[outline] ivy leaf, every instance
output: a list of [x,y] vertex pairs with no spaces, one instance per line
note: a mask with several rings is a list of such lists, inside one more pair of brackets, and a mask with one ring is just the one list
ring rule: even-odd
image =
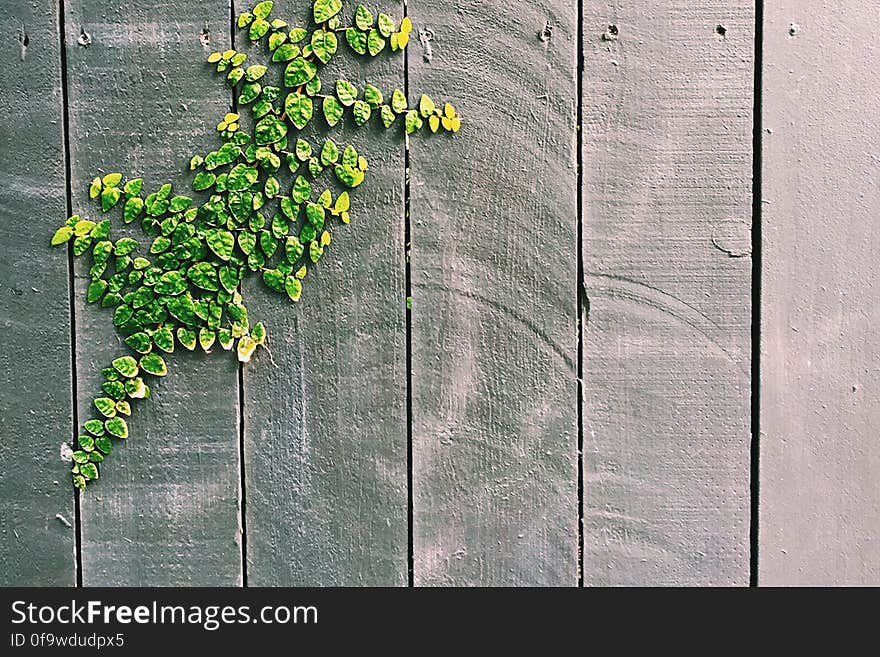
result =
[[394,112],[389,105],[382,105],[380,113],[381,119],[383,124],[385,128],[389,128],[393,123],[396,117]]
[[337,145],[330,139],[326,139],[322,148],[320,156],[321,161],[324,166],[328,166],[334,163],[338,160],[340,154]]
[[206,241],[209,248],[222,260],[228,261],[232,255],[235,241],[232,233],[225,230],[216,230],[206,234]]
[[178,271],[169,271],[162,274],[160,278],[155,285],[155,292],[160,295],[165,296],[176,296],[183,293],[187,287],[186,282],[182,274]]
[[97,437],[104,436],[105,432],[105,428],[103,422],[100,420],[93,419],[85,422],[84,427],[89,433]]
[[323,255],[324,250],[317,241],[310,242],[309,251],[309,256],[313,263],[317,263]]
[[395,24],[392,18],[386,14],[382,13],[379,13],[378,18],[378,28],[381,35],[387,38],[392,34],[395,28]]
[[268,22],[261,19],[257,19],[252,22],[249,29],[249,37],[251,41],[257,41],[263,37],[268,33],[270,26]]
[[342,118],[344,113],[344,108],[334,96],[326,96],[323,101],[322,108],[325,119],[330,127],[334,127]]
[[90,186],[89,193],[90,198],[94,199],[100,195],[102,188],[102,183],[100,178],[96,176],[93,180]]
[[384,49],[386,42],[379,34],[378,30],[371,29],[368,35],[368,49],[371,56],[375,56]]
[[316,30],[312,35],[311,42],[312,50],[321,62],[326,64],[336,52],[338,47],[338,41],[334,32],[322,30]]
[[258,145],[264,145],[276,143],[283,139],[287,133],[287,126],[275,116],[270,114],[266,116],[258,122],[255,128],[255,140]]
[[274,51],[282,44],[287,40],[287,34],[283,32],[276,31],[269,35],[269,40],[268,44],[270,51]]
[[344,190],[337,198],[334,207],[334,213],[339,214],[348,210],[350,206],[350,198],[348,192]]
[[287,96],[285,103],[285,111],[288,117],[295,126],[300,129],[304,128],[312,118],[313,112],[313,104],[311,99],[307,96],[301,93],[293,92]]
[[199,332],[198,338],[200,346],[202,347],[203,351],[208,352],[213,345],[216,339],[216,333],[212,330],[206,327],[202,327]]
[[106,187],[101,193],[101,206],[103,212],[107,212],[114,207],[121,197],[121,192],[118,187]]
[[289,263],[294,264],[300,259],[304,251],[304,245],[298,240],[296,236],[289,236],[285,243],[285,258]]
[[158,348],[167,353],[173,353],[174,349],[174,338],[172,330],[166,326],[155,331],[152,336],[153,342]]
[[57,230],[53,236],[51,242],[52,246],[56,246],[67,242],[70,240],[74,233],[73,229],[68,226],[63,226]]
[[319,24],[324,23],[340,12],[342,8],[342,0],[316,0],[314,4],[313,13],[314,21]]
[[[206,171],[199,171],[195,176],[192,185],[193,191],[203,191],[213,186],[216,180],[216,176],[212,172]],[[141,199],[130,199],[129,202],[133,201]],[[126,205],[126,211],[128,208],[128,202]]]
[[332,204],[332,196],[330,190],[324,190],[320,195],[318,199],[318,203],[325,208],[329,208]]
[[336,165],[334,170],[337,177],[343,184],[351,188],[356,187],[362,183],[364,179],[364,175],[363,171],[347,165]]
[[94,443],[95,447],[105,454],[108,454],[112,452],[112,445],[111,441],[108,437],[103,436],[95,438]]
[[430,115],[434,113],[436,109],[435,104],[432,99],[428,96],[423,94],[420,99],[419,104],[419,111],[422,117],[426,118]]
[[[241,105],[246,105],[252,102],[258,98],[261,92],[261,84],[254,82],[246,84],[243,86],[238,100]],[[237,124],[232,124],[229,128],[230,129],[236,128]]]
[[356,167],[358,162],[358,154],[356,150],[353,145],[348,145],[343,152],[342,159],[343,166]]
[[94,404],[101,414],[108,418],[113,417],[116,413],[115,401],[109,398],[103,397],[94,399]]
[[142,354],[146,354],[151,350],[152,344],[150,336],[143,332],[139,332],[131,335],[125,339],[125,343],[134,350]]
[[256,348],[257,344],[248,335],[240,337],[237,349],[238,360],[242,362],[249,362],[252,355]]
[[124,419],[117,416],[109,419],[105,421],[104,425],[106,429],[107,433],[118,438],[124,439],[128,437],[129,434],[127,425]]
[[137,362],[132,356],[123,356],[112,361],[113,368],[123,376],[129,378],[136,376],[138,372]]
[[191,325],[195,323],[195,307],[189,293],[170,298],[166,305],[168,312],[175,318],[184,324]]
[[193,330],[183,327],[177,329],[177,338],[181,345],[191,351],[195,349],[197,339],[196,334]]
[[302,282],[294,276],[287,276],[284,283],[284,288],[289,297],[292,301],[297,301],[300,299],[302,290]]
[[408,103],[406,98],[403,92],[399,89],[395,89],[392,95],[392,101],[391,105],[394,111],[399,114],[407,110]]
[[155,376],[161,377],[167,375],[167,368],[164,359],[159,355],[155,353],[149,353],[142,357],[139,362],[140,368],[144,371]]
[[103,176],[102,183],[104,187],[116,187],[121,182],[122,178],[122,173],[110,173]]
[[[80,466],[80,473],[85,479],[92,480],[97,480],[99,476],[97,467],[92,463],[85,463]],[[84,484],[81,485],[84,487]],[[76,483],[76,477],[75,480]]]
[[423,124],[422,118],[421,118],[416,110],[411,110],[407,112],[405,121],[407,134],[412,134],[421,128]]
[[361,126],[367,122],[371,115],[371,109],[369,104],[363,100],[356,100],[353,106],[353,115],[357,126]]
[[235,268],[228,266],[224,266],[219,268],[219,281],[225,290],[230,293],[234,292],[239,283],[239,276],[237,271]]
[[306,207],[306,220],[309,225],[317,231],[322,229],[325,221],[325,212],[323,206],[313,203],[308,203]]
[[312,151],[311,147],[309,143],[302,139],[297,139],[295,149],[296,157],[301,161],[305,161],[309,159],[312,155]]
[[337,80],[336,85],[336,94],[341,104],[345,106],[349,106],[353,105],[358,96],[358,92],[355,86],[346,80]]
[[254,250],[256,243],[256,238],[254,234],[249,232],[244,231],[239,233],[238,238],[239,247],[245,255],[250,255]]
[[367,35],[364,33],[352,27],[348,27],[345,32],[346,40],[350,47],[358,54],[363,55],[367,53]]
[[284,85],[288,87],[297,87],[307,82],[316,75],[317,71],[315,64],[305,59],[304,57],[298,56],[287,64],[284,75]]
[[289,36],[291,43],[297,43],[305,39],[308,33],[305,29],[301,28],[295,28],[290,31]]
[[254,17],[261,20],[266,19],[271,12],[273,7],[273,2],[270,0],[266,0],[259,3],[252,9]]
[[284,291],[284,275],[276,269],[272,269],[263,271],[262,277],[265,284],[271,289],[277,292],[281,292]]
[[367,103],[374,109],[378,108],[382,104],[384,100],[382,92],[378,88],[371,84],[366,84],[365,87],[364,96]]
[[126,237],[118,240],[115,245],[114,249],[116,256],[122,256],[130,254],[136,249],[138,245],[137,241],[131,238]]
[[[237,23],[238,28],[242,29],[248,26],[252,21],[254,17],[250,12],[245,12],[238,16]],[[210,62],[215,61],[219,61],[220,57],[220,53],[212,53],[208,60]]]
[[300,50],[299,47],[292,43],[285,43],[278,46],[275,50],[272,57],[272,62],[283,62],[292,60],[300,54]]
[[320,77],[316,75],[315,77],[314,77],[306,83],[306,87],[305,89],[308,96],[314,96],[320,92],[321,88],[321,82]]
[[93,303],[99,300],[103,295],[106,290],[108,285],[106,281],[101,279],[93,281],[89,286],[87,293],[87,303]]

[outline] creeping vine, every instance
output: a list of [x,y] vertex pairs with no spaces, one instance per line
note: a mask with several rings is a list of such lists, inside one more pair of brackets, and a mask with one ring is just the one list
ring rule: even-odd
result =
[[[124,181],[120,172],[93,179],[88,194],[100,204],[103,214],[120,207],[123,223],[138,221],[151,242],[146,253],[139,253],[139,242],[127,236],[112,241],[110,219],[96,222],[73,215],[53,234],[52,245],[71,244],[75,257],[91,252],[87,301],[113,310],[113,322],[132,351],[117,358],[103,370],[102,394],[93,400],[98,416],[86,421],[72,452],[72,484],[80,489],[99,477],[99,465],[112,450],[112,438],[127,439],[133,400],[150,398],[150,389],[143,376],[163,377],[167,371],[165,359],[178,345],[189,350],[235,350],[240,361],[247,362],[268,337],[262,322],[251,325],[241,292],[241,281],[248,272],[259,272],[267,287],[298,302],[310,267],[317,264],[331,243],[333,222],[349,223],[349,192],[317,191],[318,179],[329,170],[346,189],[359,187],[368,169],[367,161],[352,144],[341,146],[329,138],[314,144],[300,134],[317,113],[331,129],[349,115],[358,127],[377,117],[386,128],[401,124],[408,135],[421,130],[458,132],[462,120],[450,103],[437,105],[425,94],[414,108],[399,88],[387,95],[370,83],[361,87],[340,78],[324,94],[319,69],[338,53],[340,33],[354,54],[371,57],[406,48],[413,27],[408,17],[398,22],[382,12],[375,17],[364,5],[357,6],[352,26],[341,25],[342,0],[314,0],[310,28],[291,27],[281,19],[269,20],[274,3],[266,0],[238,17],[237,24],[255,45],[266,42],[273,63],[283,67],[283,88],[266,83],[267,65],[246,63],[249,55],[232,49],[211,54],[207,59],[238,94],[238,105],[250,108],[251,118],[228,112],[217,126],[221,144],[215,151],[191,157],[192,189],[205,199],[199,203],[186,194],[172,194],[171,183],[145,195],[141,178]],[[253,135],[246,129],[245,122],[253,124]]]

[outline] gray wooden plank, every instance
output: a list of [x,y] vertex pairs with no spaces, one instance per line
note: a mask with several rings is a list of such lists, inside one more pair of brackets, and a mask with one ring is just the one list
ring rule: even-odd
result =
[[0,414],[6,435],[4,466],[0,474],[0,586],[59,586],[76,584],[74,494],[68,482],[70,465],[60,459],[60,444],[72,439],[70,318],[67,252],[49,247],[49,238],[66,217],[66,186],[58,4],[44,0],[32,3],[3,3],[0,7],[0,21],[5,27],[5,37],[0,44],[0,109],[4,117],[0,130],[0,224],[6,237],[0,245],[0,314],[4,319]]
[[583,153],[583,251],[587,305],[584,328],[583,478],[584,482],[584,578],[587,585],[652,585],[747,584],[749,579],[750,365],[750,256],[754,15],[752,3],[717,0],[620,3],[590,0],[584,4]]
[[[82,544],[83,580],[86,585],[235,585],[241,583],[237,361],[225,351],[206,356],[178,349],[168,358],[169,376],[153,385],[153,399],[136,404],[130,423],[132,437],[109,457],[100,482],[90,486],[82,498]],[[226,48],[230,38],[230,4],[217,0],[185,6],[171,0],[130,3],[85,0],[67,3],[67,56],[70,85],[70,142],[74,209],[84,216],[95,217],[99,212],[87,195],[88,181],[96,174],[118,170],[128,177],[143,176],[145,189],[154,190],[168,180],[184,193],[189,189],[188,163],[192,153],[208,151],[216,142],[215,122],[229,109],[230,91],[204,62],[209,50]],[[100,369],[126,351],[107,311],[84,303],[88,263],[78,263],[76,286],[78,381],[80,420],[92,415],[91,400],[100,389]],[[143,253],[148,241],[133,223],[130,232],[141,239]],[[122,221],[114,215],[115,235],[124,233]],[[203,46],[204,30],[211,42]]]
[[418,0],[407,3],[415,28],[409,59],[409,95],[413,103],[422,92],[453,103],[464,117],[461,130],[455,137],[420,135],[410,140],[411,177],[412,393],[414,576],[416,585],[575,585],[577,581],[577,242],[576,161],[575,142],[577,9],[571,2],[521,2],[513,12],[508,2],[468,0],[439,4]]
[[877,3],[865,1],[830,4],[813,0],[766,3],[764,24],[763,125],[761,395],[759,581],[761,585],[880,585],[880,408],[880,306],[877,299],[880,282],[875,243],[880,224],[876,209],[880,200],[877,155],[880,142],[872,117],[880,98],[880,74],[873,62]]
[[[371,127],[328,130],[319,118],[320,128],[303,133],[315,144],[329,135],[339,144],[352,143],[370,162],[366,183],[352,192],[352,224],[333,228],[333,241],[322,260],[309,271],[301,301],[294,305],[253,279],[247,287],[253,319],[266,322],[270,353],[260,353],[244,368],[248,583],[256,585],[405,585],[407,581],[407,510],[406,353],[403,227],[404,141],[400,130],[388,131],[373,122]],[[404,84],[403,57],[387,52],[373,59],[356,57],[342,44],[339,53],[320,75],[325,89],[341,76],[362,88],[367,80],[388,93]],[[294,25],[306,25],[310,4],[277,1],[272,14]],[[381,10],[402,17],[402,2],[381,2]],[[258,62],[270,59],[257,48],[246,48]],[[347,5],[341,16],[347,25],[354,6]],[[325,176],[320,182],[326,186],[333,178]],[[289,189],[293,175],[281,185]]]

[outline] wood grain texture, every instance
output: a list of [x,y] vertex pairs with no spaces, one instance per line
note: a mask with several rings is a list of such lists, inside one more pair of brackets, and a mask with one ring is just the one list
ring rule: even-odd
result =
[[880,139],[874,119],[880,95],[880,73],[877,69],[876,3],[865,1],[833,4],[809,0],[767,3],[765,10],[763,89],[763,218],[761,428],[759,555],[759,585],[880,585],[880,305],[877,297],[880,281],[876,252],[880,198],[878,154]]
[[[179,347],[168,359],[169,376],[153,385],[153,399],[136,404],[130,423],[132,437],[109,457],[100,482],[90,486],[82,499],[82,544],[83,578],[85,585],[237,585],[241,580],[237,361],[229,353],[192,354]],[[215,123],[230,106],[229,90],[204,61],[211,48],[224,50],[230,42],[230,4],[216,0],[186,7],[171,0],[131,3],[84,0],[67,3],[66,38],[69,81],[71,166],[74,210],[93,219],[99,212],[86,193],[91,177],[120,169],[126,177],[143,176],[145,190],[151,191],[169,180],[184,194],[189,188],[188,159],[196,152],[205,152],[216,144]],[[127,350],[113,326],[110,312],[84,303],[88,262],[78,263],[76,286],[78,384],[80,420],[92,415],[91,400],[100,389],[100,369]],[[142,254],[148,243],[134,223],[129,231],[140,238]],[[125,232],[117,211],[113,216],[116,237]],[[200,41],[203,30],[210,34],[210,47]]]
[[[419,135],[411,139],[412,407],[414,538],[414,576],[416,585],[575,585],[577,581],[577,393],[576,370],[577,218],[575,130],[576,88],[576,6],[563,1],[510,3],[480,0],[459,0],[441,5],[418,0],[407,3],[415,28],[409,54],[409,98],[415,103],[423,91],[439,101],[450,100],[465,118],[458,135]],[[547,41],[538,36],[549,22],[551,35]]]
[[[69,464],[60,459],[60,445],[71,440],[73,428],[68,261],[67,250],[50,248],[50,237],[66,217],[66,191],[59,25],[57,3],[42,1],[30,3],[3,3],[0,7],[0,23],[5,27],[0,46],[0,110],[4,117],[0,127],[0,221],[5,237],[0,244],[0,314],[3,324],[0,411],[5,434],[4,461],[0,476],[0,586],[68,586],[76,583],[74,495],[69,483]],[[56,518],[59,513],[69,525]]]
[[591,0],[584,4],[583,159],[583,252],[588,309],[584,321],[584,578],[587,585],[652,585],[747,584],[749,577],[750,312],[750,257],[754,16],[752,2],[708,1],[619,2]]
[[[318,115],[303,135],[315,145],[330,135],[338,145],[352,143],[370,162],[365,184],[352,191],[351,225],[332,220],[333,241],[318,265],[310,266],[301,301],[296,305],[254,280],[247,286],[252,318],[266,322],[269,352],[261,352],[245,368],[245,465],[247,492],[248,582],[255,585],[390,586],[407,583],[407,511],[406,354],[403,226],[404,143],[401,130],[386,130],[372,120],[369,127],[329,129]],[[356,57],[341,42],[339,55],[320,73],[325,90],[344,77],[361,88],[369,81],[388,94],[404,84],[403,57],[387,52],[373,59]],[[276,3],[272,13],[294,25],[305,25],[311,5],[289,1]],[[382,11],[402,17],[402,3],[382,2]],[[331,173],[319,179],[318,192],[328,184],[336,195]],[[354,5],[345,6],[343,24],[349,24]],[[253,55],[259,62],[270,59],[262,52]],[[289,188],[293,175],[282,186]]]

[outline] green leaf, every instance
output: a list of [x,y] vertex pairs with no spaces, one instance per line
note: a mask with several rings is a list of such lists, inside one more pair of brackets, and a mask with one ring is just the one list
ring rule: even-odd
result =
[[314,241],[309,244],[309,256],[313,263],[317,263],[322,256],[324,251],[323,247],[320,246],[318,242]]
[[285,70],[284,77],[284,84],[288,87],[297,87],[309,81],[317,72],[317,67],[311,62],[302,57],[298,57],[289,62]]
[[253,9],[253,15],[258,19],[264,19],[268,17],[272,10],[273,6],[273,2],[270,0],[265,0],[258,3]]
[[121,182],[122,178],[122,173],[110,173],[103,176],[102,183],[104,187],[116,187]]
[[94,399],[94,404],[100,413],[106,417],[113,417],[116,413],[115,401],[109,398],[103,397]]
[[383,103],[384,99],[382,92],[378,88],[371,84],[366,84],[364,95],[366,102],[374,109],[378,108]]
[[257,344],[264,344],[266,337],[266,331],[263,322],[259,322],[252,327],[251,335]]
[[216,333],[212,330],[206,327],[202,327],[199,332],[198,339],[200,345],[205,352],[208,352],[213,345],[216,339]]
[[267,258],[271,258],[278,246],[277,238],[268,232],[261,232],[260,237],[260,242],[261,248],[266,257]]
[[174,349],[174,337],[171,328],[165,326],[155,331],[152,336],[153,342],[158,348],[167,353],[173,353]]
[[267,71],[267,67],[262,65],[253,65],[246,68],[245,78],[247,82],[255,82],[263,77]]
[[167,375],[167,368],[164,359],[156,353],[149,353],[142,357],[139,362],[140,368],[144,371],[155,376],[161,377]]
[[321,161],[324,166],[328,166],[334,163],[338,160],[340,154],[337,145],[330,139],[326,139],[322,148],[320,156]]
[[182,327],[177,329],[177,338],[181,345],[191,351],[195,349],[197,339],[196,334],[193,330]]
[[325,119],[330,127],[334,127],[342,118],[344,113],[344,108],[334,96],[326,96],[323,101],[322,108]]
[[371,56],[374,56],[383,50],[386,44],[386,40],[382,38],[378,31],[379,30],[371,29],[368,35],[368,50]]
[[[250,12],[245,12],[238,16],[237,23],[238,28],[242,29],[248,26],[252,21],[254,17]],[[214,53],[214,55],[218,55],[216,60],[220,60],[219,59],[219,53]],[[210,56],[208,62],[212,61]]]
[[107,212],[114,207],[121,197],[121,191],[116,187],[106,187],[101,194],[101,204],[103,212]]
[[232,255],[235,241],[232,233],[225,230],[217,230],[209,232],[206,236],[206,241],[209,248],[222,260],[228,261]]
[[77,442],[80,448],[85,451],[88,452],[92,451],[95,447],[95,441],[94,437],[86,435],[82,435],[77,438]]
[[270,51],[274,51],[288,39],[287,34],[283,32],[276,31],[270,34],[268,44]]
[[392,100],[391,105],[394,111],[399,114],[405,112],[408,105],[406,97],[400,89],[395,89],[392,95]]
[[95,244],[93,251],[93,261],[97,264],[101,264],[107,261],[113,250],[113,243],[107,240],[103,240]]
[[289,297],[292,301],[298,301],[300,298],[302,290],[302,282],[294,276],[287,276],[284,283],[284,288]]
[[358,5],[356,9],[355,18],[355,23],[360,29],[365,31],[372,27],[374,19],[370,11],[363,5]]
[[332,201],[332,196],[330,190],[325,190],[319,195],[318,202],[322,207],[326,208],[330,208]]
[[100,420],[92,419],[84,422],[84,427],[88,432],[97,437],[102,437],[105,433],[104,423]]
[[297,139],[295,149],[296,157],[301,161],[305,161],[309,159],[312,155],[312,151],[311,147],[309,143],[302,139]]
[[355,86],[346,80],[337,80],[336,85],[336,94],[341,104],[345,106],[351,106],[357,98],[358,92]]
[[259,175],[257,170],[242,163],[239,163],[229,171],[227,178],[227,189],[234,191],[243,191],[247,189],[257,182]]
[[289,36],[291,43],[297,43],[305,39],[308,33],[305,29],[301,28],[295,28],[290,31]]
[[266,179],[264,187],[264,191],[265,195],[269,198],[274,198],[279,194],[280,190],[280,184],[277,178],[271,176]]
[[217,331],[217,338],[221,346],[225,350],[229,350],[233,343],[234,339],[231,333],[228,329],[222,328]]
[[92,463],[85,463],[80,466],[80,474],[85,478],[89,480],[97,480],[99,476],[97,467]]
[[287,238],[285,245],[285,258],[289,263],[294,264],[300,259],[304,251],[304,246],[294,235]]
[[395,31],[395,23],[391,17],[383,13],[378,13],[378,28],[381,35],[387,38]]
[[219,268],[219,280],[221,284],[226,291],[231,293],[235,291],[239,283],[239,276],[237,271],[235,268],[228,266],[224,266]]
[[358,54],[363,55],[367,53],[367,35],[364,33],[352,27],[348,27],[345,32],[346,40],[350,47]]
[[421,118],[416,110],[409,110],[406,115],[406,130],[407,134],[412,134],[421,128],[423,124],[422,118]]
[[272,57],[272,62],[283,62],[292,60],[300,54],[300,50],[299,47],[292,43],[285,43],[278,46],[275,50]]
[[195,323],[195,307],[191,297],[187,294],[183,294],[172,298],[168,300],[166,306],[169,313],[183,324],[191,325]]
[[[195,176],[193,180],[192,187],[194,191],[202,191],[207,189],[214,185],[217,177],[212,172],[206,171],[199,171]],[[132,199],[128,202],[135,200],[141,200],[139,199]]]
[[315,23],[324,23],[334,16],[339,13],[342,8],[342,0],[315,0],[313,11],[313,15]]
[[138,245],[137,241],[131,238],[125,237],[118,240],[115,244],[114,251],[117,256],[122,256],[130,254],[136,249]]
[[102,183],[100,178],[96,176],[93,180],[90,186],[89,193],[90,198],[94,199],[98,197],[101,192],[102,188]]
[[313,104],[311,98],[301,93],[293,92],[288,95],[285,102],[285,111],[288,117],[297,128],[302,129],[311,120],[313,113]]
[[95,438],[94,444],[96,448],[105,454],[108,454],[112,452],[112,443],[109,437],[102,436]]
[[348,192],[344,190],[337,198],[334,207],[334,213],[338,214],[349,210],[350,204],[350,198]]
[[74,232],[72,228],[68,226],[63,226],[57,230],[53,236],[51,242],[52,246],[54,246],[68,242],[71,238],[73,236]]
[[295,179],[292,190],[291,196],[296,204],[303,203],[311,197],[312,191],[311,184],[301,175]]
[[420,99],[419,104],[419,111],[422,117],[427,118],[429,115],[434,113],[436,108],[434,103],[432,99],[428,96],[423,94]]
[[252,22],[249,29],[249,37],[251,41],[256,41],[262,38],[268,33],[270,26],[268,22],[261,19],[257,19]]
[[135,359],[130,356],[123,356],[112,361],[113,368],[123,376],[129,378],[136,376],[138,372],[137,363]]
[[131,335],[125,339],[125,343],[134,350],[142,354],[146,354],[151,350],[152,344],[150,336],[143,332],[139,332]]
[[357,126],[361,126],[367,122],[371,115],[371,109],[369,104],[363,100],[356,100],[353,106],[353,115]]
[[258,122],[255,128],[255,140],[258,145],[263,145],[275,143],[284,138],[287,134],[287,125],[272,114],[266,116]]
[[129,434],[127,425],[124,419],[117,416],[106,420],[104,424],[107,431],[110,435],[123,439],[127,438]]
[[93,239],[89,234],[75,238],[73,245],[73,252],[75,256],[79,256],[86,252],[93,244]]
[[170,271],[163,273],[155,285],[155,292],[160,295],[165,296],[175,296],[181,294],[186,290],[187,286],[186,282],[182,274],[178,271]]
[[315,30],[312,35],[311,42],[312,50],[319,60],[323,63],[327,63],[337,51],[338,45],[338,41],[334,32],[322,30]]
[[244,231],[239,233],[238,238],[239,247],[246,255],[250,255],[254,250],[256,243],[256,238],[254,234],[249,232]]
[[396,117],[394,112],[389,105],[382,105],[380,113],[381,119],[383,124],[385,128],[389,128],[393,123]]
[[130,198],[139,195],[142,189],[143,182],[141,178],[137,178],[128,181],[123,188],[125,195]]
[[272,269],[270,270],[264,270],[262,276],[264,283],[271,289],[278,292],[284,291],[284,275],[276,269]]
[[130,223],[140,216],[143,211],[144,203],[142,199],[138,197],[132,197],[127,200],[123,207],[123,221],[126,223]]
[[246,105],[252,102],[258,98],[261,92],[262,88],[260,84],[256,82],[248,83],[243,86],[240,94],[238,100],[241,105]]
[[337,177],[342,183],[351,188],[356,187],[362,183],[364,178],[364,172],[351,166],[343,165],[336,165],[334,170]]
[[323,227],[325,220],[325,212],[324,207],[315,203],[308,203],[306,207],[306,220],[308,225],[312,227],[317,231],[320,231]]
[[169,211],[173,213],[178,213],[183,212],[190,207],[193,201],[190,197],[179,195],[171,199],[169,203]]
[[100,279],[94,281],[89,285],[87,293],[87,303],[93,303],[99,300],[103,295],[106,290],[108,285],[106,281]]
[[314,96],[320,92],[321,88],[321,81],[320,77],[316,75],[307,83],[305,89],[308,96]]

